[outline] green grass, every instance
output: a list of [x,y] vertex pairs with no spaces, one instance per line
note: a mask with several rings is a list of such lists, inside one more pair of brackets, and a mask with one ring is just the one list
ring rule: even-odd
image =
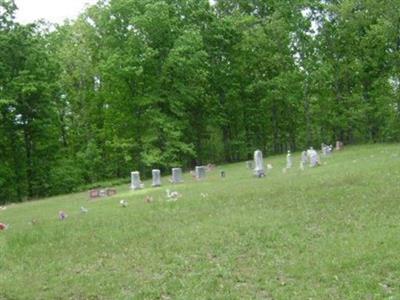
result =
[[[184,184],[171,187],[165,178],[163,188],[149,188],[139,191],[130,191],[127,186],[118,186],[118,196],[90,202],[86,192],[9,206],[7,210],[0,212],[0,221],[11,224],[10,230],[0,232],[0,299],[400,299],[400,145],[373,145],[350,147],[323,160],[323,166],[302,171],[297,168],[300,154],[294,153],[294,168],[283,174],[285,156],[275,156],[265,160],[275,166],[264,179],[253,178],[251,172],[241,163],[218,167],[205,181],[197,182],[186,175]],[[184,196],[175,202],[166,202],[165,191],[167,187],[180,192]],[[58,210],[64,210],[70,215],[66,221],[58,221]],[[80,215],[79,208],[82,204],[90,210],[88,214]],[[121,199],[129,200],[128,208],[118,207]],[[154,197],[154,203],[144,203],[146,194]],[[226,170],[227,178],[219,178],[220,169]],[[36,226],[28,223],[33,219],[38,220]],[[208,193],[208,198],[202,198],[200,193]]]

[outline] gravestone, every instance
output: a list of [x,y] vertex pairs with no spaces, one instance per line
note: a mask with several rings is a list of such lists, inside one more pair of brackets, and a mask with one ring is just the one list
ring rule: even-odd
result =
[[288,169],[292,168],[292,159],[290,149],[287,154],[286,161],[287,159],[286,168]]
[[336,150],[341,150],[343,147],[343,143],[341,141],[337,141],[336,144]]
[[133,172],[131,172],[131,189],[136,190],[138,190],[142,188],[142,186],[140,178],[140,173],[137,171]]
[[313,147],[312,146],[306,151],[307,157],[307,159],[310,160],[310,158],[312,151],[314,151]]
[[94,190],[90,190],[89,193],[90,198],[95,198],[100,197],[99,192],[97,189],[92,189]]
[[161,174],[159,169],[153,169],[152,172],[152,185],[153,187],[157,187],[161,186]]
[[326,156],[330,155],[332,151],[332,146],[330,145],[321,144],[321,150],[323,155]]
[[107,190],[105,189],[100,189],[99,192],[99,197],[106,197],[107,195]]
[[117,193],[116,189],[112,188],[108,188],[106,191],[107,196],[109,197],[117,194]]
[[176,184],[181,183],[183,182],[182,177],[182,169],[180,168],[172,168],[172,183]]
[[195,169],[196,179],[204,179],[206,176],[206,167],[202,166],[196,166]]
[[93,189],[89,191],[89,194],[90,198],[107,197],[105,196],[109,197],[117,194],[117,192],[115,188],[108,188],[106,189]]
[[308,152],[310,163],[310,167],[316,167],[320,164],[319,157],[317,151],[315,151],[315,150],[311,148]]
[[256,150],[254,153],[254,166],[255,164],[254,171],[254,175],[258,177],[264,177],[265,175],[263,160],[263,156],[261,151],[260,150]]

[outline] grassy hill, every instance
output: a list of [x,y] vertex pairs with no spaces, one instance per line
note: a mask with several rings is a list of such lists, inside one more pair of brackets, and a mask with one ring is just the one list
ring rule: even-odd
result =
[[[274,166],[265,179],[254,178],[244,162],[218,167],[203,181],[197,182],[185,173],[185,184],[171,186],[165,177],[161,188],[150,188],[150,183],[146,182],[147,189],[131,192],[127,186],[119,186],[117,196],[88,202],[88,193],[73,194],[10,206],[4,211],[0,211],[0,221],[11,225],[7,231],[0,232],[0,299],[400,299],[400,145],[351,146],[324,159],[321,167],[300,171],[298,165],[300,154],[294,153],[294,168],[283,174],[285,156],[276,156],[265,159]],[[181,193],[182,197],[177,202],[167,202],[164,190],[168,187]],[[70,216],[64,221],[57,220],[60,209],[66,211]],[[154,197],[154,203],[144,203],[146,194]],[[130,203],[126,209],[119,206],[121,198]],[[89,209],[88,214],[81,214],[79,209],[83,205]],[[221,179],[218,172],[226,170],[227,178]],[[34,219],[38,222],[33,225],[29,222]]]

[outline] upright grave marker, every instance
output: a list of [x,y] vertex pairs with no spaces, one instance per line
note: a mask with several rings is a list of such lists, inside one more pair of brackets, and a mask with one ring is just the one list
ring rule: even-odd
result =
[[300,169],[303,170],[304,170],[305,167],[308,161],[308,156],[306,151],[302,151],[301,155],[300,164]]
[[204,179],[206,176],[206,167],[204,166],[196,166],[195,169],[196,179]]
[[332,145],[329,145],[321,144],[321,150],[323,155],[326,156],[330,155],[332,152],[332,147],[333,149]]
[[172,168],[172,183],[176,184],[181,183],[183,182],[182,177],[182,169],[180,168]]
[[317,151],[316,151],[311,147],[307,152],[309,159],[310,163],[310,167],[316,167],[321,164],[320,163],[319,157]]
[[161,174],[159,169],[153,169],[152,172],[152,185],[153,187],[157,187],[161,186]]
[[131,172],[131,189],[136,190],[138,190],[142,188],[142,184],[140,178],[140,173],[137,171],[133,172]]
[[288,169],[292,168],[292,159],[290,149],[287,154],[286,161],[286,168]]
[[263,156],[261,151],[260,150],[256,150],[254,153],[254,166],[255,164],[254,171],[254,175],[258,177],[264,177],[265,175],[265,173],[263,161]]

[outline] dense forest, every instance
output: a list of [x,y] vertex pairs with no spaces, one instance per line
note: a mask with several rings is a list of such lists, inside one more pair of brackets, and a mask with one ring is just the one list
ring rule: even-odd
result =
[[146,177],[155,166],[166,174],[173,165],[188,168],[196,164],[231,162],[246,159],[258,148],[268,154],[300,149],[341,140],[345,143],[394,142],[400,139],[400,0],[221,0],[217,1],[199,0],[101,0],[95,5],[87,7],[76,20],[57,25],[42,22],[26,25],[19,24],[13,19],[17,8],[13,0],[0,0],[0,203],[22,200],[73,191],[96,182],[129,177],[130,171],[140,170]]

